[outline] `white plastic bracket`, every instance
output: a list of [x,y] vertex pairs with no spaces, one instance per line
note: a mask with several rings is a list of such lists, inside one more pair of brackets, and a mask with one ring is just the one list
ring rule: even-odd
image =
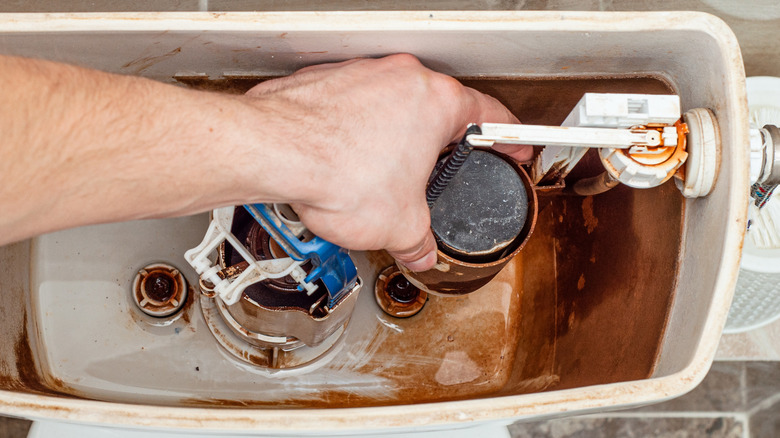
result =
[[[674,95],[616,94],[586,93],[562,123],[562,127],[582,127],[624,129],[640,125],[657,124],[673,125],[681,116],[681,107],[679,97]],[[546,146],[534,163],[532,170],[532,178],[535,184],[554,183],[566,176],[587,152],[587,147],[575,148],[542,144]],[[664,130],[662,137],[665,144],[677,144],[676,131]],[[615,146],[603,145],[601,147],[615,148]]]
[[[202,280],[214,285],[214,292],[228,305],[235,304],[240,298],[242,293],[248,286],[266,279],[279,278],[290,275],[299,282],[303,281],[307,274],[301,266],[305,261],[296,261],[289,257],[276,259],[257,261],[246,248],[230,231],[235,207],[225,207],[214,210],[211,222],[202,242],[196,247],[185,252],[184,258],[196,271]],[[241,256],[249,265],[237,278],[223,278],[218,275],[221,269],[215,261],[216,250],[224,242],[228,242]],[[312,284],[303,284],[309,295],[318,287]]]

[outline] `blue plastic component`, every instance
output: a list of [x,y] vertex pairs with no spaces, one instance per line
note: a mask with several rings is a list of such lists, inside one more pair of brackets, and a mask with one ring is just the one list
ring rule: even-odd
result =
[[[299,261],[310,260],[314,268],[304,280],[309,284],[321,279],[329,295],[329,308],[333,307],[350,291],[354,288],[357,282],[357,270],[353,261],[346,250],[321,238],[317,237],[305,242],[296,237],[274,212],[268,204],[246,204],[245,208],[282,248],[293,259]],[[298,289],[303,291],[303,286],[299,284]]]

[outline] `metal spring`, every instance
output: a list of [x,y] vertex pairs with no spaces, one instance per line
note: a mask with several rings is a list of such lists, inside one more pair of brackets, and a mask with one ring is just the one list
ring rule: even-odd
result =
[[474,134],[481,135],[481,130],[478,125],[470,125],[462,138],[428,186],[426,193],[426,199],[429,208],[432,208],[434,203],[440,196],[465,162],[473,149],[474,146],[467,141],[467,136]]

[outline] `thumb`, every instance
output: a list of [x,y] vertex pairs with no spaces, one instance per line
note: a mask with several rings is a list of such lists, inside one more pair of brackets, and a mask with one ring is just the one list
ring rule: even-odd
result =
[[399,251],[388,251],[390,255],[403,265],[413,272],[421,272],[432,268],[435,264],[437,260],[437,256],[435,240],[432,233],[429,229],[422,240],[416,245],[409,250]]

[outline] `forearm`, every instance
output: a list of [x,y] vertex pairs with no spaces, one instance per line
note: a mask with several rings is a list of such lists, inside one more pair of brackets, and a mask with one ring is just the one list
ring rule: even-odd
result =
[[0,57],[0,133],[0,244],[61,228],[102,222],[193,213],[221,206],[255,202],[290,202],[313,233],[349,249],[385,249],[412,269],[423,270],[434,265],[436,254],[424,189],[440,149],[461,136],[467,124],[485,122],[510,123],[517,120],[499,102],[421,65],[412,55],[396,55],[378,59],[360,59],[308,67],[288,77],[265,81],[241,97],[187,90],[139,78],[113,75],[48,62]]
[[[293,194],[281,192],[292,188],[279,182],[290,169],[284,168],[285,163],[294,163],[295,148],[280,149],[273,137],[274,111],[262,108],[269,102],[247,100],[240,97],[192,91],[139,78],[115,75],[54,63],[25,59],[0,57],[0,96],[0,131],[4,134],[0,147],[0,206],[0,244],[55,229],[100,222],[188,214],[223,205],[249,201],[289,201]],[[255,171],[263,161],[274,164],[263,174]],[[262,134],[267,142],[257,141]]]

